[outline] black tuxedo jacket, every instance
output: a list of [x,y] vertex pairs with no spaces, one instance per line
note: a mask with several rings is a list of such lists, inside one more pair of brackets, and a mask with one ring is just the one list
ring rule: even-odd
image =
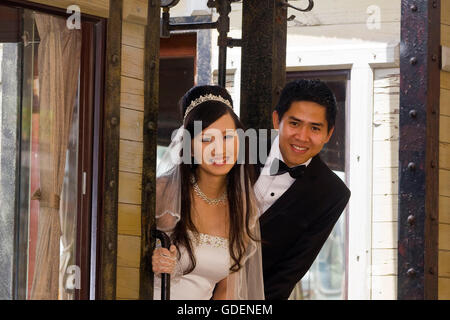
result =
[[[262,243],[262,253],[265,295],[267,300],[280,299],[288,299],[295,285],[304,275],[308,271],[344,209],[350,197],[350,191],[338,176],[327,167],[317,154],[306,168],[303,177],[297,179],[285,193],[265,212],[261,215],[260,220]],[[258,176],[262,167],[256,167]]]

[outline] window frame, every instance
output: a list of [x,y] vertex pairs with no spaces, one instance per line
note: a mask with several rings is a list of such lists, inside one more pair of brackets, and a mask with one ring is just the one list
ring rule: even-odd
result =
[[[81,13],[82,37],[79,96],[79,128],[78,133],[79,145],[77,174],[78,178],[76,245],[76,251],[75,260],[81,271],[81,288],[75,290],[74,300],[86,300],[95,297],[97,267],[96,263],[98,254],[99,243],[98,239],[101,227],[98,222],[98,217],[101,210],[102,196],[103,144],[102,140],[105,74],[106,23],[107,19]],[[28,265],[27,261],[28,249],[28,217],[20,217],[20,197],[29,197],[31,194],[22,194],[20,188],[23,178],[18,172],[16,183],[16,213],[13,276],[13,299],[27,299],[28,286],[27,281]],[[33,10],[57,16],[69,17],[66,10],[36,3],[20,0],[6,0],[2,2],[2,6]],[[21,169],[22,113],[22,101],[20,101],[18,117],[18,171]],[[23,33],[21,20],[20,22],[19,35]],[[25,218],[26,225],[22,224]]]

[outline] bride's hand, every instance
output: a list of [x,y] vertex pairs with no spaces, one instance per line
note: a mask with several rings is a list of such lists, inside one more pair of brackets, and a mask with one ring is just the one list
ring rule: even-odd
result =
[[152,260],[152,268],[154,273],[164,273],[173,274],[175,269],[177,253],[175,245],[171,245],[169,249],[163,248],[157,248],[153,251]]

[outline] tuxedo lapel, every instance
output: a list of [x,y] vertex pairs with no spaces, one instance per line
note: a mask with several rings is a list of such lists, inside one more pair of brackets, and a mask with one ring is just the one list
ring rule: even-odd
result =
[[298,206],[298,197],[307,196],[308,189],[310,188],[312,181],[316,178],[318,169],[321,161],[317,155],[311,162],[305,170],[303,177],[297,178],[293,184],[263,213],[260,217],[260,225],[262,226],[280,213],[296,209],[295,206]]

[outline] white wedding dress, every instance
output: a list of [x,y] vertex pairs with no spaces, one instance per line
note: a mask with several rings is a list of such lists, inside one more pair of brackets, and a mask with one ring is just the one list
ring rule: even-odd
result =
[[[178,262],[176,275],[171,277],[170,300],[207,300],[211,299],[216,284],[220,281],[228,276],[230,265],[230,257],[228,247],[228,240],[224,238],[201,233],[196,237],[190,232],[194,254],[196,258],[196,266],[192,272],[183,275],[183,271],[189,267],[189,257],[185,249],[179,247],[181,258]],[[154,300],[160,300],[161,294],[161,279],[160,275],[155,275],[154,280]]]

